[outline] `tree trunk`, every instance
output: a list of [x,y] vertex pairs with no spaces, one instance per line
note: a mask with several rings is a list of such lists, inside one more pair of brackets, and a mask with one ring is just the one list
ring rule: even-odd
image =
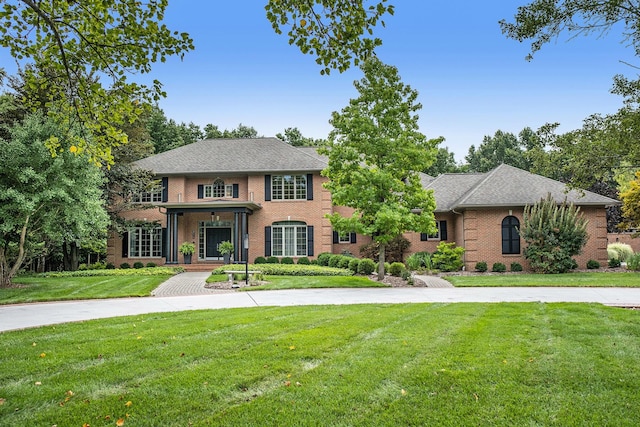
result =
[[18,246],[18,253],[14,262],[13,266],[10,267],[10,260],[7,259],[6,247],[0,248],[0,287],[8,287],[11,283],[11,279],[16,276],[26,256],[24,248],[26,240],[27,231],[30,219],[30,215],[27,215],[20,234],[20,238]]
[[63,242],[62,247],[63,257],[64,271],[77,271],[79,263],[79,250],[78,246],[76,242],[71,242],[67,244],[67,242]]
[[379,248],[379,257],[378,276],[378,280],[381,281],[384,279],[385,273],[385,254],[386,244],[382,243],[380,243]]

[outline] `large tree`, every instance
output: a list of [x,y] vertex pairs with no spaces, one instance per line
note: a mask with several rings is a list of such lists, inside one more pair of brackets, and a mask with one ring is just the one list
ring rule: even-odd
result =
[[361,66],[365,77],[353,83],[360,95],[339,112],[333,112],[330,122],[333,127],[327,145],[321,148],[320,152],[328,156],[328,167],[321,173],[329,179],[324,186],[331,192],[333,205],[351,207],[354,213],[346,218],[336,213],[329,216],[332,226],[340,233],[356,232],[372,237],[380,246],[378,275],[381,280],[384,275],[385,247],[392,239],[409,230],[430,233],[435,232],[434,212],[435,204],[433,194],[422,187],[418,173],[428,167],[435,157],[436,147],[441,139],[429,140],[419,131],[417,111],[423,107],[417,101],[418,93],[409,86],[402,83],[397,68],[384,64],[376,58],[370,58]]
[[521,138],[511,133],[499,130],[495,132],[494,136],[485,136],[481,145],[476,149],[473,144],[469,149],[468,154],[465,158],[471,172],[486,172],[494,168],[503,163],[523,169],[528,170],[529,166],[525,156],[526,142],[533,132],[530,128],[525,128],[520,134]]
[[64,134],[51,119],[47,119],[41,114],[35,114],[26,118],[24,123],[15,125],[11,130],[11,140],[0,140],[0,237],[0,286],[7,286],[30,255],[31,248],[44,247],[43,242],[52,245],[75,245],[87,238],[96,238],[106,230],[107,218],[100,196],[100,185],[102,178],[100,170],[89,163],[86,155],[78,155],[67,149],[53,158],[43,142],[52,135],[63,140]]

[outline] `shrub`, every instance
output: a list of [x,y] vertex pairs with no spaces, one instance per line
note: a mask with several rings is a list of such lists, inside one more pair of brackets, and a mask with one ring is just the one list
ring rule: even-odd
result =
[[599,269],[601,266],[599,262],[591,259],[592,260],[588,260],[587,265],[586,263],[587,269]]
[[524,256],[528,259],[534,271],[545,273],[563,273],[569,270],[573,264],[572,256],[580,254],[588,238],[586,229],[587,223],[579,208],[571,204],[564,203],[559,206],[550,194],[546,198],[536,203],[532,206],[526,206],[523,215],[523,222],[519,232],[527,245],[523,252]]
[[404,264],[400,262],[394,262],[392,263],[391,263],[388,272],[393,276],[400,277],[403,271],[407,270],[406,269]]
[[341,256],[338,266],[339,268],[343,268],[347,269],[349,268],[349,264],[352,259],[355,259],[352,257],[342,255],[344,256]]
[[640,271],[640,253],[636,253],[627,259],[627,269],[634,271]]
[[144,263],[139,261],[135,261],[137,262],[134,262],[133,267],[135,269],[139,269],[144,268]]
[[[400,235],[393,239],[386,245],[385,252],[385,259],[389,262],[402,262],[404,252],[409,248],[411,243],[404,236]],[[379,243],[373,242],[360,247],[360,253],[364,258],[379,259]]]
[[317,258],[318,265],[323,266],[327,266],[329,265],[329,261],[331,257],[333,254],[326,252],[319,254]]
[[358,273],[361,274],[368,275],[372,274],[375,270],[375,264],[373,260],[366,258],[359,260],[358,269]]
[[147,268],[153,268],[157,267],[157,264],[153,262],[148,262],[146,265]]
[[402,271],[401,275],[402,279],[407,280],[408,284],[413,284],[413,282],[410,271],[405,269],[405,270]]
[[505,264],[500,262],[497,262],[493,264],[492,268],[492,272],[496,272],[501,273],[506,272],[506,266]]
[[130,264],[126,262],[123,263],[119,265],[120,269],[127,269],[131,268]]
[[615,258],[612,258],[608,260],[608,266],[611,268],[616,268],[621,266],[621,262],[619,259]]
[[281,264],[294,264],[294,260],[290,257],[283,257],[280,261]]
[[620,261],[620,262],[624,262],[628,260],[634,253],[632,248],[630,245],[622,243],[612,243],[607,246],[608,259],[616,259]]
[[[258,270],[265,276],[274,275],[297,276],[349,276],[353,274],[350,270],[346,269],[332,268],[314,265],[280,264],[272,264],[266,263],[258,266],[251,264],[248,266],[249,270]],[[224,274],[225,266],[221,266],[213,270],[212,274]]]
[[343,256],[344,255],[335,254],[333,255],[331,255],[329,259],[328,266],[331,267],[338,268],[341,260],[342,260]]
[[353,273],[357,273],[358,272],[358,268],[360,261],[358,258],[351,258],[349,262],[348,267]]
[[[385,273],[388,273],[390,268],[390,263],[385,261],[384,266]],[[377,272],[379,271],[379,262],[376,262],[374,271]]]
[[115,265],[112,263],[107,263],[105,268],[109,270],[111,270],[115,269]]
[[513,272],[521,272],[523,271],[523,267],[520,263],[516,262],[512,262],[510,266],[510,270]]
[[98,262],[95,263],[89,266],[90,269],[98,270],[102,269],[106,269],[106,264],[98,261]]
[[483,261],[479,261],[481,262],[477,262],[475,266],[475,271],[478,272],[485,272],[489,269],[488,268],[487,262]]
[[310,260],[306,257],[302,257],[297,260],[297,264],[302,265],[309,265],[311,264]]
[[432,261],[435,268],[445,272],[458,271],[462,268],[463,265],[462,256],[465,250],[464,248],[455,246],[455,243],[440,242],[435,253],[432,255]]
[[416,252],[408,257],[406,261],[407,267],[412,270],[417,270],[423,268],[430,270],[432,269],[431,254],[428,252]]
[[254,264],[266,264],[267,262],[266,258],[262,256],[255,257]]
[[279,259],[277,257],[273,256],[270,256],[266,258],[266,263],[269,264],[279,264]]
[[78,265],[78,270],[81,271],[87,270],[88,268],[87,264],[83,263],[82,263]]

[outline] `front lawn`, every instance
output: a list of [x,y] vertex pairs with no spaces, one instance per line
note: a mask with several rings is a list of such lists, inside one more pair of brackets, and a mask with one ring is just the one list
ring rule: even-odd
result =
[[0,426],[129,426],[234,426],[261,425],[295,426],[500,425],[597,425],[636,426],[640,409],[637,385],[640,381],[640,312],[591,304],[504,303],[500,304],[428,304],[276,307],[155,314],[67,324],[0,334],[3,367],[0,373]]
[[443,277],[457,287],[640,287],[640,274],[636,272],[623,272],[619,273],[609,272],[574,272],[562,274],[500,274],[454,275]]
[[43,275],[17,277],[13,281],[13,285],[8,288],[0,288],[0,304],[5,304],[69,300],[129,297],[138,297],[149,296],[152,290],[172,276],[166,273],[158,275],[94,276],[78,277],[72,275],[59,277],[47,277]]
[[386,284],[371,280],[367,277],[363,276],[268,276],[264,279],[267,283],[256,286],[253,286],[239,289],[244,291],[265,290],[297,289],[318,288],[360,288],[383,287],[389,287]]

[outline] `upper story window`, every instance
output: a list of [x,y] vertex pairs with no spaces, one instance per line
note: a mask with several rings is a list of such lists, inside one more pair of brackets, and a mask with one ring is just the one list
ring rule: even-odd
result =
[[272,200],[307,200],[307,175],[271,175],[271,182]]
[[502,254],[520,254],[520,238],[518,230],[519,226],[519,220],[514,216],[508,216],[503,219],[502,224]]
[[218,179],[211,185],[204,185],[204,198],[220,198],[233,197],[233,185],[225,185],[224,180]]
[[133,199],[135,203],[157,203],[162,202],[162,189],[152,191],[148,192],[143,192],[139,194],[134,195]]

